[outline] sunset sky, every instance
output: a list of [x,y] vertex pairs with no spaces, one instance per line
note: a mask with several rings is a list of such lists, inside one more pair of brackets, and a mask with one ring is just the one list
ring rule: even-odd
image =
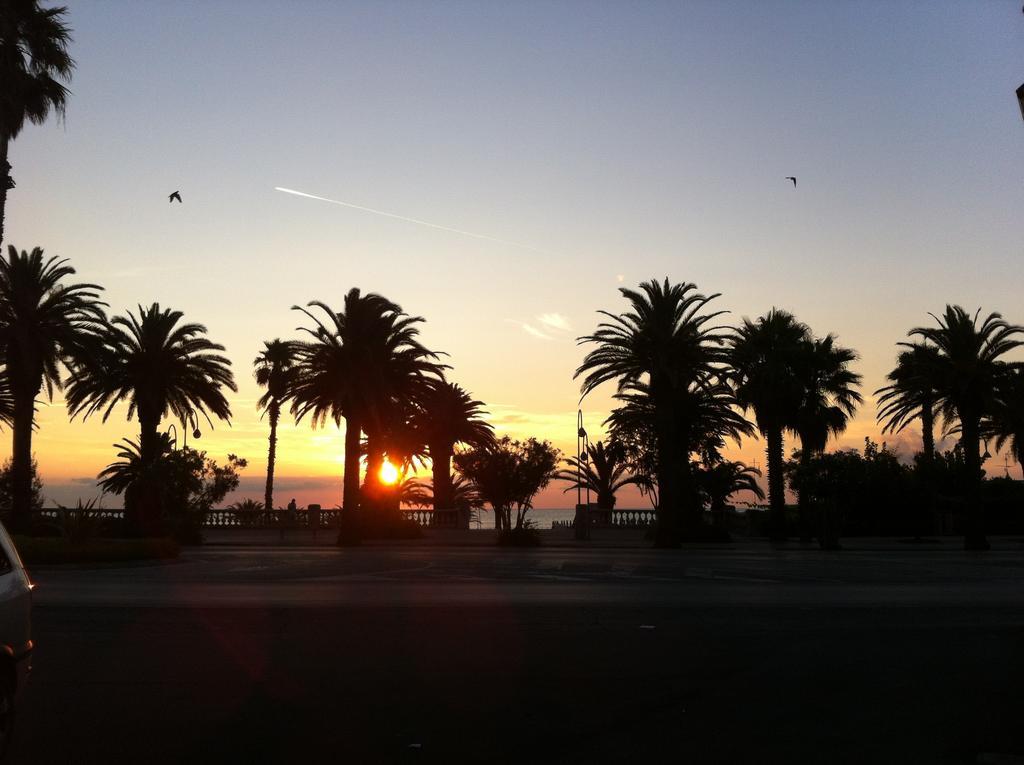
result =
[[[573,452],[578,388],[571,375],[584,353],[573,338],[594,329],[597,309],[623,309],[617,289],[652,277],[695,282],[737,321],[779,306],[859,352],[867,402],[838,444],[853,447],[878,434],[872,396],[895,361],[896,342],[948,302],[1000,312],[1024,324],[1024,124],[1013,92],[1024,80],[1024,21],[1019,2],[397,2],[115,2],[68,0],[77,66],[66,122],[27,127],[10,148],[16,187],[7,201],[7,243],[69,257],[81,280],[103,283],[112,313],[155,301],[182,310],[228,349],[239,385],[232,423],[205,428],[200,446],[219,460],[231,451],[250,459],[239,496],[262,497],[267,428],[256,412],[251,363],[265,339],[294,337],[302,317],[289,308],[316,298],[338,307],[349,287],[380,292],[425,319],[423,342],[450,355],[451,377],[487,403],[497,432],[546,438]],[[110,444],[139,430],[120,410],[108,421],[70,422],[60,399],[41,410],[35,444],[48,498],[66,503],[95,496],[95,474],[115,456]],[[342,432],[284,421],[279,451],[277,500],[340,503]],[[488,237],[475,237],[274,191],[280,186]],[[608,389],[583,402],[587,428],[596,434],[612,403]],[[731,455],[763,465],[762,444],[752,439]],[[569,506],[559,486],[543,494],[538,506]],[[914,431],[890,440],[909,456],[920,438]],[[178,188],[185,204],[168,205],[167,195]],[[4,432],[0,458],[10,455],[9,432]]]

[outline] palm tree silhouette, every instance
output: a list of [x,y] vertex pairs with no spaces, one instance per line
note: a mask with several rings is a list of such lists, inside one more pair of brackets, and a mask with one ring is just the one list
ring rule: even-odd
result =
[[563,491],[568,492],[580,487],[596,493],[598,509],[613,510],[616,503],[616,492],[624,486],[635,483],[635,479],[628,471],[621,448],[612,440],[607,448],[604,442],[598,440],[591,448],[584,459],[579,460],[575,457],[567,458],[568,467],[559,471],[555,477],[572,484]]
[[938,413],[935,377],[938,361],[938,350],[933,346],[922,343],[900,343],[905,348],[899,354],[896,367],[887,374],[889,384],[875,391],[878,405],[877,421],[883,424],[882,433],[899,433],[916,420],[920,420],[922,431],[922,453],[926,462],[930,464],[935,453],[934,427],[935,419]]
[[92,284],[66,284],[62,281],[76,272],[67,261],[54,257],[45,260],[42,249],[34,248],[31,253],[20,252],[10,245],[6,259],[0,257],[0,357],[4,361],[9,393],[10,417],[13,433],[12,464],[12,527],[19,532],[25,529],[30,520],[31,504],[31,449],[36,400],[45,385],[47,397],[52,399],[54,388],[61,389],[60,366],[84,358],[95,349],[97,335],[104,325],[103,303],[97,298],[102,287]]
[[764,500],[765,494],[757,480],[762,474],[756,467],[749,467],[742,462],[721,460],[710,464],[702,468],[698,475],[699,484],[707,499],[715,526],[722,530],[726,529],[725,511],[729,499],[733,494],[743,491],[749,491],[759,500]]
[[291,387],[295,378],[296,351],[293,343],[277,339],[264,342],[264,348],[254,360],[254,375],[258,385],[267,389],[257,403],[258,409],[267,413],[270,427],[266,484],[264,502],[264,510],[273,511],[273,490],[277,440],[277,428],[282,405],[288,401],[291,395]]
[[[673,429],[678,439],[679,452],[676,472],[684,517],[680,531],[685,535],[696,530],[701,521],[700,515],[702,507],[697,479],[690,455],[696,453],[706,464],[720,460],[719,453],[729,439],[738,445],[742,437],[753,435],[753,426],[739,413],[733,389],[723,377],[709,375],[676,392],[673,411],[667,415],[659,411],[646,383],[641,382],[631,383],[613,397],[623,405],[613,410],[606,421],[614,440],[621,443],[645,439],[644,434],[656,434],[662,416],[674,417]],[[635,481],[647,492],[655,488],[647,481]],[[660,490],[660,476],[656,476],[658,486]]]
[[753,409],[757,426],[766,442],[769,504],[769,536],[774,541],[785,540],[784,430],[793,428],[803,393],[799,372],[802,355],[810,334],[807,327],[786,311],[773,309],[755,321],[745,319],[733,336],[730,359],[737,400],[744,410]]
[[724,360],[722,328],[711,324],[722,312],[706,312],[707,305],[717,294],[706,296],[696,292],[696,285],[688,283],[672,285],[666,278],[662,284],[654,280],[640,284],[639,290],[621,288],[620,292],[629,301],[631,310],[620,315],[599,311],[609,320],[601,323],[593,334],[578,338],[579,344],[595,344],[573,376],[583,376],[581,390],[584,397],[604,382],[616,380],[619,395],[635,395],[638,385],[654,413],[652,422],[656,447],[656,476],[658,487],[658,527],[656,544],[668,546],[679,544],[680,515],[691,499],[687,480],[692,433],[685,432],[690,422],[682,414],[680,402],[688,388],[704,386],[719,374],[719,367]]
[[996,451],[1000,451],[1007,447],[1013,459],[1024,468],[1024,370],[1017,368],[1008,369],[998,382],[994,406],[990,415],[983,420],[981,426],[981,437],[986,440],[993,439]]
[[432,380],[427,385],[414,418],[414,424],[427,446],[432,468],[433,506],[435,510],[453,508],[451,462],[455,445],[461,443],[476,447],[491,444],[494,440],[493,427],[481,417],[487,414],[483,409],[483,402],[474,400],[467,391],[457,384],[441,380]]
[[[144,460],[139,441],[126,438],[113,446],[118,450],[116,461],[107,465],[98,475],[98,484],[103,491],[120,495],[131,490],[133,486],[137,486],[153,473],[162,471],[160,460]],[[158,440],[158,452],[161,457],[171,452],[172,446],[171,438],[160,432]]]
[[[103,334],[102,351],[86,363],[75,365],[68,380],[66,399],[72,418],[81,413],[83,420],[99,412],[105,422],[117,404],[128,402],[127,418],[137,416],[140,428],[139,455],[144,463],[156,462],[163,452],[164,439],[159,431],[161,420],[169,414],[184,422],[197,413],[202,415],[212,427],[211,415],[229,422],[231,411],[223,390],[237,391],[228,359],[219,353],[225,348],[206,339],[206,327],[195,323],[179,324],[184,314],[154,303],[148,308],[139,307],[138,317],[131,313],[113,318]],[[137,531],[144,532],[159,528],[158,504],[147,500],[137,507],[128,508]],[[153,486],[145,494],[150,500],[160,487]]]
[[971,478],[970,493],[965,524],[965,549],[984,550],[990,547],[985,532],[980,495],[982,475],[980,449],[982,420],[997,410],[997,394],[999,383],[1010,369],[1021,368],[1021,363],[1001,360],[1003,356],[1024,343],[1015,337],[1024,333],[1024,327],[1009,324],[997,313],[991,313],[979,324],[980,309],[972,316],[959,306],[947,305],[943,316],[935,316],[938,327],[916,327],[908,333],[936,346],[937,356],[934,373],[938,405],[948,431],[952,423],[957,422],[968,473]]
[[9,378],[7,374],[5,362],[0,357],[0,425],[11,427],[14,421],[14,401]]
[[[312,339],[299,344],[297,379],[293,390],[292,410],[298,421],[308,413],[315,428],[330,418],[340,425],[342,418],[346,422],[343,494],[343,507],[350,511],[358,510],[360,502],[360,435],[365,429],[369,440],[367,472],[372,475],[380,464],[385,449],[376,442],[381,436],[386,413],[394,407],[396,401],[407,399],[412,388],[425,377],[440,377],[444,367],[437,362],[438,354],[429,351],[417,340],[420,317],[410,317],[396,304],[377,294],[363,294],[355,288],[346,293],[343,311],[335,312],[322,301],[313,301],[305,308],[293,306],[312,320],[314,327],[301,327]],[[315,309],[325,315],[322,319],[310,309]]]
[[66,8],[43,8],[37,0],[5,0],[0,5],[0,82],[4,83],[0,91],[0,244],[4,239],[5,210],[7,194],[14,184],[8,159],[9,145],[20,133],[26,121],[41,125],[51,113],[63,116],[69,91],[65,85],[69,81],[75,64],[67,50],[71,32],[64,22]]
[[[796,411],[792,429],[801,440],[800,461],[806,470],[813,455],[823,453],[829,438],[845,431],[849,421],[864,398],[854,388],[860,384],[861,376],[849,369],[849,365],[858,358],[853,350],[837,346],[833,334],[822,338],[809,339],[805,342],[799,370],[799,379],[802,389],[801,400]],[[808,499],[804,491],[798,494],[798,510],[801,542],[811,542],[811,529],[808,514]]]

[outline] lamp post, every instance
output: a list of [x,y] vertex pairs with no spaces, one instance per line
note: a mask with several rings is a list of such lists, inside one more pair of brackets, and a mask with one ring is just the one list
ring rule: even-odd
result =
[[188,429],[193,427],[193,437],[197,440],[202,436],[201,432],[198,426],[198,417],[194,409],[189,408],[185,411],[183,421],[182,420],[184,434],[183,437],[183,448],[187,448]]
[[177,450],[177,430],[175,425],[171,423],[165,432],[165,435],[172,439],[172,450]]
[[586,490],[587,498],[587,505],[581,504],[582,496],[582,465],[588,458],[589,439],[583,424],[582,410],[579,408],[577,420],[577,498],[574,528],[576,540],[590,540],[589,518],[590,491],[588,485]]

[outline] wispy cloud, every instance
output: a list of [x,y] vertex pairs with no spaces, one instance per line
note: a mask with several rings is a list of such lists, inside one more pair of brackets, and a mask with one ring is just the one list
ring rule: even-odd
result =
[[536,316],[529,322],[513,319],[507,319],[508,323],[516,324],[526,333],[538,339],[547,340],[553,340],[572,332],[572,326],[567,317],[557,312],[546,312]]
[[517,325],[526,333],[538,339],[545,340],[552,340],[553,338],[536,327],[526,322],[513,319],[506,319],[507,322]]
[[537,316],[536,320],[545,327],[551,329],[566,332],[571,332],[572,328],[567,318],[559,313],[552,312],[550,313],[544,313]]

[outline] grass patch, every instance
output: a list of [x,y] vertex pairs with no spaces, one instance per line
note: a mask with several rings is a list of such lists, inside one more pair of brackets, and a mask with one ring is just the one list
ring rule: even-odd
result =
[[42,565],[72,563],[103,563],[176,558],[180,551],[178,543],[169,538],[118,539],[96,538],[73,543],[66,538],[16,536],[15,545],[25,565]]

